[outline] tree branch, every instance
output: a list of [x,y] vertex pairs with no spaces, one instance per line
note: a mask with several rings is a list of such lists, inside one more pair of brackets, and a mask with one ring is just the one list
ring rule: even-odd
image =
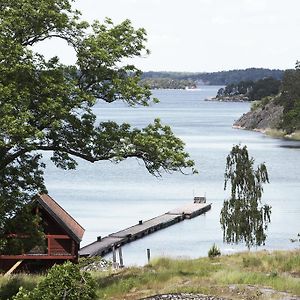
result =
[[74,46],[75,46],[75,44],[72,40],[72,39],[66,37],[62,34],[50,34],[45,36],[44,37],[42,33],[39,37],[35,37],[30,40],[30,39],[21,43],[22,46],[33,46],[35,43],[43,41],[49,38],[53,38],[54,37],[62,39],[66,41]]
[[[36,150],[49,151],[59,151],[67,153],[72,155],[83,159],[88,161],[92,163],[96,162],[97,160],[101,160],[96,158],[91,155],[86,154],[70,149],[66,148],[66,147],[51,145],[47,146],[39,145],[36,148]],[[108,158],[102,158],[102,160],[107,159],[110,159]]]
[[1,159],[0,167],[0,171],[4,169],[5,169],[5,167],[11,163],[16,159],[27,152],[29,151],[26,149],[20,149],[20,150],[14,153],[15,154],[8,155],[5,159]]

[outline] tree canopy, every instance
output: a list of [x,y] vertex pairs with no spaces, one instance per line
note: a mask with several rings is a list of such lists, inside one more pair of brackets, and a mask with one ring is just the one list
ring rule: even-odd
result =
[[[134,29],[128,19],[116,26],[110,19],[106,19],[103,24],[97,21],[91,24],[80,20],[80,12],[72,9],[72,0],[2,0],[0,4],[0,231],[0,250],[6,244],[5,233],[10,232],[9,222],[32,198],[37,192],[46,192],[43,175],[45,165],[42,160],[44,150],[52,153],[51,159],[56,166],[63,169],[72,169],[76,168],[78,158],[93,162],[104,160],[119,162],[127,158],[134,157],[142,160],[150,173],[157,176],[164,170],[168,172],[179,171],[183,172],[185,168],[193,168],[194,164],[184,149],[184,143],[174,135],[169,126],[163,125],[158,119],[143,129],[132,128],[129,124],[118,124],[114,122],[102,122],[96,125],[96,118],[92,108],[97,101],[113,102],[119,100],[131,105],[148,105],[153,100],[149,88],[138,84],[142,73],[133,65],[125,64],[123,59],[137,57],[149,53],[146,47],[146,34],[144,29]],[[47,59],[40,53],[34,51],[34,46],[43,40],[62,39],[75,51],[77,59],[74,65],[64,65],[57,56]]]
[[225,200],[221,212],[221,216],[220,220],[223,231],[223,239],[228,243],[235,243],[244,242],[249,249],[252,246],[259,246],[265,243],[266,237],[266,230],[270,221],[271,207],[266,204],[262,204],[261,200],[263,192],[263,184],[269,182],[268,173],[265,164],[260,164],[255,171],[254,166],[254,159],[250,157],[246,146],[242,147],[237,145],[232,148],[230,153],[227,157],[225,173],[225,180],[224,189],[226,190],[229,182],[231,186],[231,195],[229,199]]
[[232,83],[228,85],[224,88],[219,89],[217,94],[217,98],[236,96],[248,97],[247,98],[249,101],[260,100],[265,97],[277,95],[279,92],[281,84],[281,81],[270,77],[269,78],[265,78],[254,81],[242,81],[238,83]]
[[285,71],[282,83],[281,91],[280,95],[276,100],[276,102],[284,107],[283,120],[280,126],[288,133],[292,133],[296,131],[296,130],[300,130],[300,62],[297,62],[294,70],[289,70]]

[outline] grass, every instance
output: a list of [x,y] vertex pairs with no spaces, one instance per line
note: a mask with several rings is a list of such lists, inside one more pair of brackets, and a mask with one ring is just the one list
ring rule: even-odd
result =
[[[196,293],[227,297],[231,299],[278,299],[281,291],[300,296],[300,250],[295,251],[269,252],[249,252],[228,256],[223,256],[212,259],[202,258],[191,260],[180,260],[165,258],[152,259],[151,264],[141,268],[133,267],[115,271],[99,272],[93,272],[92,275],[96,282],[97,288],[97,295],[99,299],[139,299],[155,294],[183,292]],[[4,299],[2,289],[8,291],[10,287],[15,291],[18,286],[23,285],[28,288],[32,288],[40,278],[39,276],[14,276],[10,279],[0,278],[0,299]],[[265,296],[262,287],[272,289],[272,295]]]
[[280,129],[273,129],[269,128],[265,130],[264,133],[272,137],[277,138],[282,138],[286,139],[299,141],[300,139],[300,132],[299,130],[294,132],[295,133],[289,134],[288,134],[284,131]]
[[8,277],[6,277],[0,276],[0,300],[5,300],[10,298],[17,293],[20,287],[22,286],[28,290],[32,290],[37,284],[42,277],[40,276],[34,275],[18,274]]
[[[165,258],[161,258],[153,260],[150,265],[143,268],[131,268],[120,271],[117,274],[109,273],[105,275],[97,273],[93,275],[97,282],[99,299],[139,299],[150,295],[174,292],[186,292],[201,293],[218,296],[226,296],[233,299],[240,299],[241,290],[247,294],[245,299],[263,299],[259,287],[267,287],[279,292],[286,292],[300,296],[300,251],[292,251],[290,252],[275,252],[271,253],[267,252],[243,253],[230,256],[224,256],[212,259],[204,258],[193,260],[177,260]],[[247,290],[248,285],[257,287]],[[229,288],[232,285],[239,287],[234,289]],[[275,292],[274,300],[278,296]]]
[[274,138],[284,138],[286,134],[283,130],[277,129],[270,129],[270,128],[266,130],[265,133],[270,136]]

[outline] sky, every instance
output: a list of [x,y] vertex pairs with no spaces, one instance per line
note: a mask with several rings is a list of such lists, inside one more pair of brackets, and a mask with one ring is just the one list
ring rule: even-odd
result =
[[[143,71],[174,71],[207,72],[255,67],[278,69],[294,68],[296,60],[300,60],[300,41],[299,37],[300,21],[299,13],[300,9],[300,0],[183,0],[76,0],[74,6],[82,12],[83,19],[90,21],[96,20],[103,21],[105,17],[110,17],[116,24],[128,18],[136,28],[142,27],[146,29],[148,38],[147,46],[151,52],[149,56],[141,58],[134,58],[133,63]],[[39,46],[49,57],[56,50],[64,63],[74,63],[74,53],[56,41],[57,47],[49,47],[47,43]]]

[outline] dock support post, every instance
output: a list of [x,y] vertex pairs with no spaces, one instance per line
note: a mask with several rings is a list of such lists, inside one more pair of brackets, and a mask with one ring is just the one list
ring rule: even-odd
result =
[[118,248],[119,256],[119,267],[122,268],[124,267],[123,261],[122,248],[120,247]]
[[113,268],[117,268],[118,264],[117,266],[116,255],[116,249],[115,245],[112,245],[113,259],[113,265],[112,263]]
[[147,253],[148,265],[150,262],[151,256],[150,249],[147,249]]

